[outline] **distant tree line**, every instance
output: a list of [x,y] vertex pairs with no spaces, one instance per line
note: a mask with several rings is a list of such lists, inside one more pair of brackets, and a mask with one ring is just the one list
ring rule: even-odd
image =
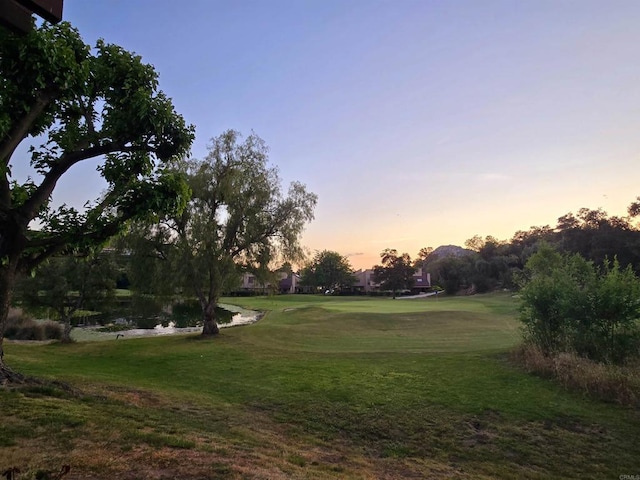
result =
[[[315,253],[314,257],[301,269],[301,283],[310,293],[319,292],[329,293],[344,292],[352,292],[351,288],[357,280],[348,258],[334,251],[323,250]],[[414,284],[414,274],[428,254],[432,252],[432,248],[424,248],[419,252],[416,260],[412,261],[410,255],[406,253],[399,254],[396,249],[387,248],[380,254],[381,264],[374,266],[372,280],[378,284],[381,290],[388,292],[395,298],[398,293],[411,289]]]
[[525,267],[527,261],[544,243],[562,254],[576,254],[600,267],[616,258],[620,268],[630,267],[634,273],[640,273],[640,231],[634,220],[640,213],[640,197],[628,207],[628,217],[610,216],[601,209],[582,208],[576,213],[569,213],[559,218],[555,227],[545,226],[535,226],[526,231],[517,231],[510,240],[499,240],[492,236],[482,237],[476,235],[465,242],[466,249],[460,249],[456,255],[438,255],[438,248],[426,257],[426,268],[431,274],[433,282],[441,286],[448,293],[456,293],[463,289],[473,292],[481,293],[498,288],[517,288],[516,280]]

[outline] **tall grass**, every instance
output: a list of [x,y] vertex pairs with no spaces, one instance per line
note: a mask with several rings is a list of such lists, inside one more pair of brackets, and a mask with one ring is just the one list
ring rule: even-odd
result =
[[640,365],[636,364],[621,366],[596,362],[572,353],[558,353],[554,355],[545,355],[541,348],[532,344],[524,344],[513,351],[512,358],[516,363],[522,366],[529,372],[548,378],[555,379],[566,388],[570,390],[581,392],[597,399],[622,405],[640,407]]
[[31,340],[35,341],[52,340],[61,340],[63,331],[61,324],[51,321],[37,321],[19,309],[11,308],[8,315],[5,333],[5,338],[15,340]]

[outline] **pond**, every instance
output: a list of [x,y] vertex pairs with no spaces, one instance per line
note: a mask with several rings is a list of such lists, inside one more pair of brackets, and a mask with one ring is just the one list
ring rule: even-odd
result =
[[[71,337],[79,341],[115,339],[164,335],[173,335],[200,332],[202,328],[202,313],[199,304],[194,301],[184,301],[168,305],[152,298],[132,297],[119,302],[117,306],[106,313],[78,318],[71,333]],[[261,318],[261,313],[256,311],[248,310],[233,305],[219,304],[216,308],[216,319],[220,328],[224,328],[254,323]]]

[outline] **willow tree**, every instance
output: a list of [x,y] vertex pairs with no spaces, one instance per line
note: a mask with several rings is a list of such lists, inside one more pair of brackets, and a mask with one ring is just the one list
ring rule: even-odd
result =
[[299,240],[305,224],[312,220],[317,197],[298,182],[292,182],[287,193],[283,193],[277,169],[268,165],[268,149],[263,140],[253,133],[244,139],[237,131],[229,130],[212,140],[207,157],[203,160],[193,160],[182,163],[181,170],[186,176],[193,195],[181,215],[170,215],[154,225],[137,229],[129,246],[134,255],[133,288],[142,284],[151,291],[196,296],[202,309],[203,335],[214,335],[220,332],[216,320],[215,306],[223,293],[239,285],[239,276],[246,271],[263,272],[276,261],[299,258],[302,252]]
[[[165,163],[186,157],[193,138],[193,130],[174,110],[172,103],[158,88],[158,75],[152,66],[143,63],[141,58],[117,46],[98,41],[94,50],[85,44],[76,30],[64,22],[56,26],[44,25],[23,36],[15,35],[0,26],[0,381],[20,379],[4,364],[2,343],[8,309],[17,275],[33,269],[51,255],[94,247],[120,231],[129,220],[180,210],[188,199],[188,189],[183,179],[165,167]],[[103,191],[88,199],[82,208],[51,205],[51,197],[60,178],[77,164],[96,161],[105,185]],[[23,171],[31,168],[31,175],[21,182],[11,176],[18,163]],[[24,141],[31,145],[29,154],[16,154]]]

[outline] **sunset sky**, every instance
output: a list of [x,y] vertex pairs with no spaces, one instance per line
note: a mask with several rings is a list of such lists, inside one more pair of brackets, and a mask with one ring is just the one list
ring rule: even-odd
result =
[[[285,184],[298,179],[319,196],[315,220],[307,229],[302,242],[311,250],[330,249],[348,256],[354,268],[369,267],[379,260],[379,252],[388,247],[414,255],[424,246],[459,244],[476,234],[504,239],[533,225],[554,225],[559,216],[586,206],[621,215],[640,192],[640,1],[538,0],[472,1],[389,0],[179,0],[64,0],[64,18],[76,26],[88,44],[101,38],[135,52],[159,71],[161,89],[173,98],[177,111],[196,127],[197,137],[191,154],[197,158],[205,157],[208,140],[231,127],[247,134],[253,129],[270,147],[271,161],[278,166]],[[102,189],[93,164],[75,169],[61,184],[55,201],[81,205]]]

